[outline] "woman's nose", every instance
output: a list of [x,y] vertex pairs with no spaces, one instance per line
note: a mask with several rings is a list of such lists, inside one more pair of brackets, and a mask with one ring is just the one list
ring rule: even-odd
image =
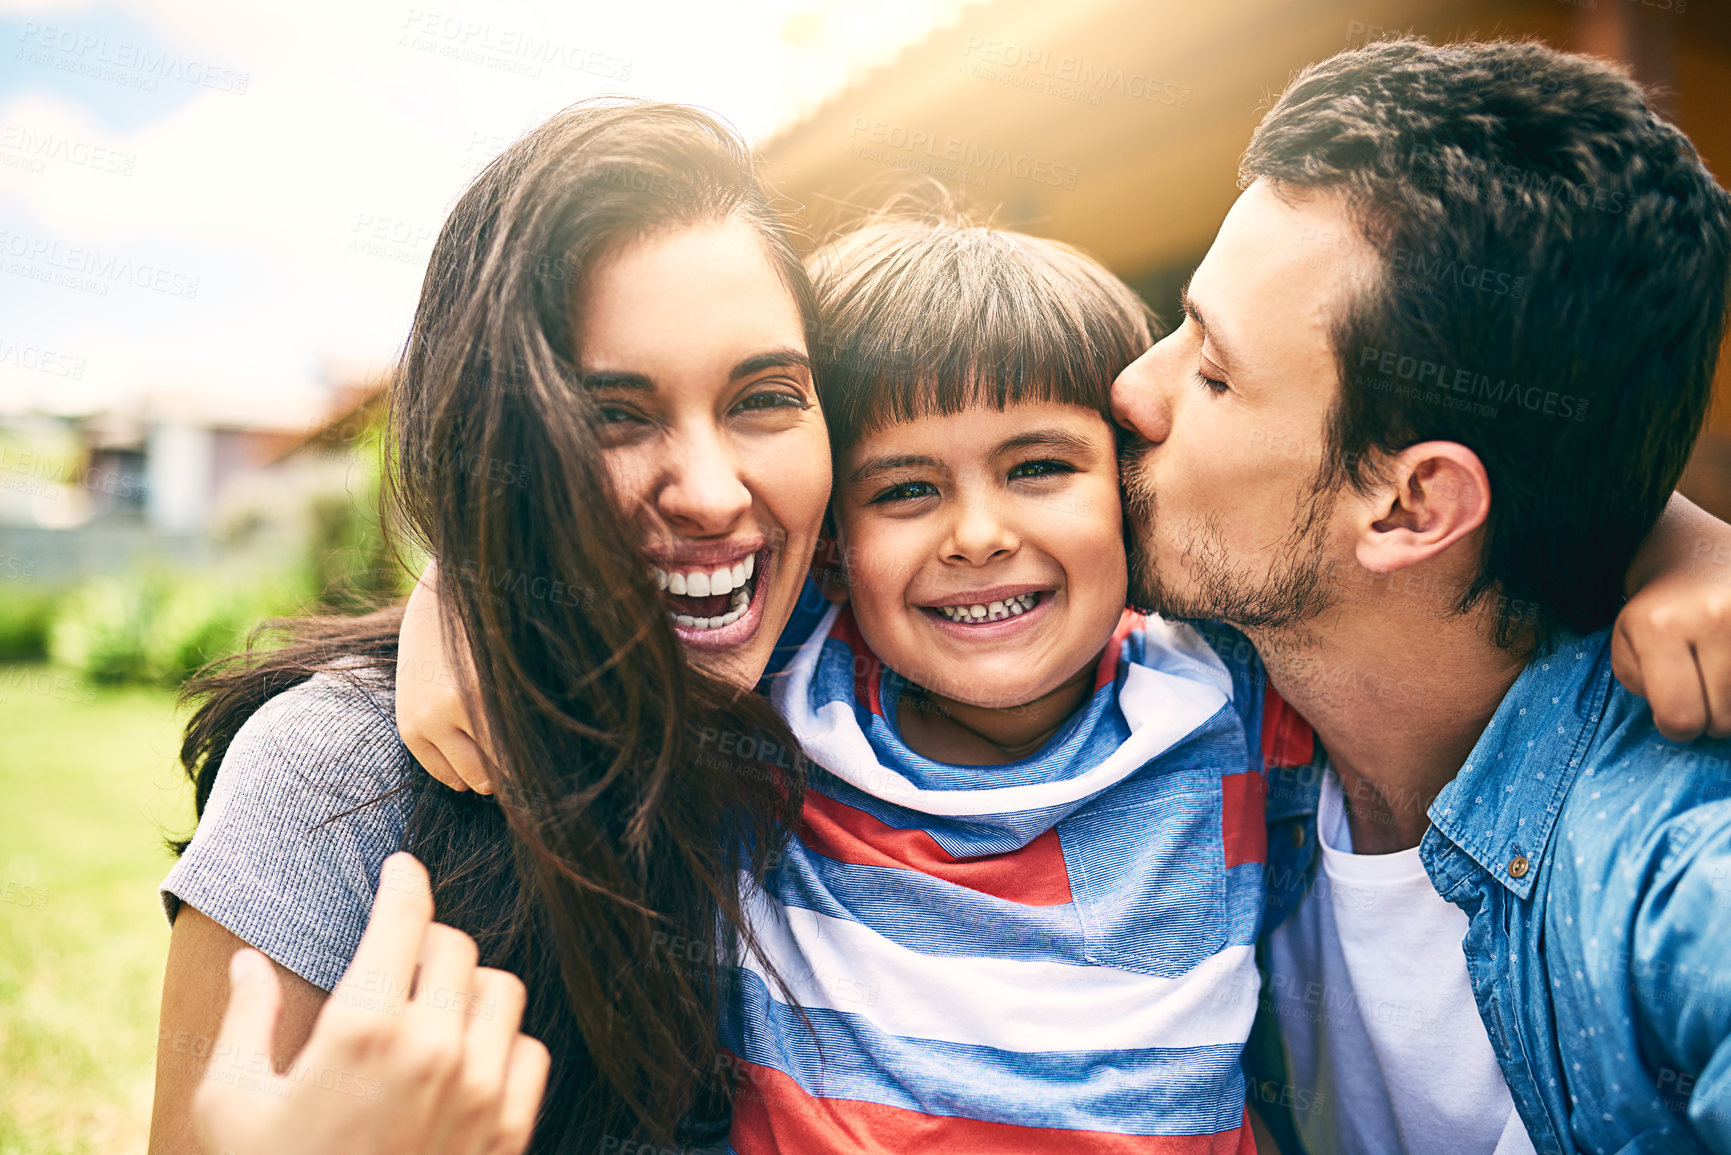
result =
[[695,536],[720,536],[732,531],[752,507],[752,495],[742,478],[739,462],[729,446],[719,437],[700,435],[668,443],[670,457],[663,475],[668,479],[658,493],[657,506],[662,516],[679,531]]

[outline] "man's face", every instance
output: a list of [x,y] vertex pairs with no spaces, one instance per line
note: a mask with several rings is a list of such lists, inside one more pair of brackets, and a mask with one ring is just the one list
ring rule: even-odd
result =
[[1334,516],[1339,482],[1325,466],[1325,434],[1338,380],[1330,330],[1357,287],[1371,283],[1376,258],[1338,197],[1310,195],[1287,204],[1260,180],[1241,194],[1188,286],[1183,324],[1120,374],[1111,397],[1116,418],[1134,435],[1123,456],[1123,484],[1130,526],[1130,600],[1169,616],[1222,619],[1250,629],[1276,629],[1308,620],[1334,603],[1329,575],[1337,561],[1350,561],[1352,542]]

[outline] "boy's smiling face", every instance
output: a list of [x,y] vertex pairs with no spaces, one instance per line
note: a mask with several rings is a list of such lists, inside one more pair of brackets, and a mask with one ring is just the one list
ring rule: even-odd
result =
[[851,604],[863,637],[885,664],[932,694],[974,706],[997,708],[1024,705],[1054,691],[1092,662],[1115,628],[1126,601],[1126,570],[1114,435],[1101,413],[1082,406],[1032,401],[997,410],[987,406],[895,424],[863,437],[838,460],[834,510],[847,569]]

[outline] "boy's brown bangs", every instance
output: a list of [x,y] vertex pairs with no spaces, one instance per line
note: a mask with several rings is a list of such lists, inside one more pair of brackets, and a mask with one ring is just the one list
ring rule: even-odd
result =
[[835,450],[841,452],[872,431],[900,422],[986,405],[999,409],[1022,402],[1056,402],[1107,411],[1111,384],[1121,370],[1151,345],[1157,323],[1145,303],[1105,268],[1067,244],[994,229],[916,219],[874,221],[823,248],[811,260],[822,328],[812,345],[818,387]]

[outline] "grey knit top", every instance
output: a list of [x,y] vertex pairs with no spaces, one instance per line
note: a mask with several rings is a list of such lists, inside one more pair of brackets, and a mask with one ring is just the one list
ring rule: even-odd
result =
[[186,902],[290,970],[329,992],[349,965],[368,919],[383,860],[401,845],[413,797],[407,790],[377,801],[420,772],[396,732],[390,684],[371,674],[356,671],[320,674],[270,699],[240,728],[223,761],[192,842],[161,884],[160,896],[170,923]]
[[[350,963],[368,920],[383,860],[401,846],[413,800],[408,790],[380,799],[421,772],[396,732],[392,687],[376,675],[356,671],[319,675],[270,699],[240,728],[223,761],[192,842],[159,887],[170,924],[185,902],[325,992],[333,989]],[[683,1120],[678,1150],[693,1155],[725,1155],[726,1116],[716,1120]]]

